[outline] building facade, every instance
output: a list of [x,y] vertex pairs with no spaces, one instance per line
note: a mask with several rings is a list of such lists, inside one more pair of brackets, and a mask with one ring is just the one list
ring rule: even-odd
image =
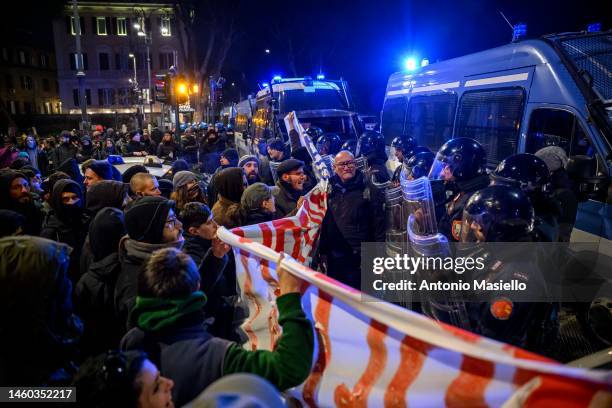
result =
[[21,115],[52,114],[58,114],[63,110],[59,96],[59,86],[57,80],[57,76],[55,56],[52,51],[35,47],[31,45],[12,45],[10,46],[2,46],[0,52],[0,99],[4,112],[13,117]]
[[[145,114],[161,112],[161,104],[147,105],[149,78],[154,89],[155,74],[166,74],[171,66],[183,66],[178,59],[179,41],[176,21],[171,5],[160,3],[108,3],[79,1],[78,12],[80,23],[84,73],[84,90],[88,113],[99,114],[136,113],[139,105]],[[62,112],[70,114],[80,114],[79,88],[77,79],[76,28],[72,4],[67,2],[62,18],[53,21],[53,33],[57,63],[57,75]],[[147,48],[150,56],[150,79],[147,67]]]

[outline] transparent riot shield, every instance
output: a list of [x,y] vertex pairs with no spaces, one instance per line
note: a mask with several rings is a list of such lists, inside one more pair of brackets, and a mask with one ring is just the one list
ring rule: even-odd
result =
[[334,174],[333,166],[334,162],[334,157],[331,155],[323,155],[322,158],[324,163],[328,169],[329,170],[329,174],[332,175]]
[[[421,281],[433,282],[454,280],[457,276],[451,271],[446,271],[442,269],[436,269],[436,263],[433,259],[441,259],[451,256],[451,252],[447,239],[444,235],[437,232],[437,226],[434,200],[429,180],[425,177],[414,180],[407,180],[402,173],[400,180],[407,216],[407,233],[409,244],[408,252],[414,257],[423,257],[427,259],[427,267],[416,272],[419,285]],[[419,291],[419,298],[422,312],[429,317],[466,329],[470,328],[468,314],[464,302],[454,300],[451,295],[443,301],[430,295],[428,291]]]
[[269,162],[270,168],[270,169],[274,182],[276,183],[278,180],[277,170],[281,163],[282,162],[271,161]]

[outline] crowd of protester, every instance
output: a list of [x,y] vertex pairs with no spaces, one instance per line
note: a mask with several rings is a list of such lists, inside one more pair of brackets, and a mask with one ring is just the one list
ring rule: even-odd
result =
[[[188,128],[177,141],[171,132],[139,130],[124,134],[100,127],[89,135],[74,130],[43,138],[33,133],[1,140],[0,159],[0,385],[76,385],[83,406],[181,406],[193,400],[219,378],[237,373],[256,374],[281,391],[301,384],[310,372],[313,350],[313,329],[300,304],[300,281],[287,272],[279,271],[280,296],[276,299],[282,334],[273,351],[246,351],[242,346],[247,339],[240,327],[249,313],[241,303],[233,252],[215,235],[219,226],[231,229],[295,215],[308,192],[316,183],[311,157],[290,132],[290,144],[278,139],[257,142],[257,154],[240,156],[222,127]],[[334,157],[326,213],[320,230],[315,267],[345,284],[360,288],[361,242],[385,242],[384,183],[398,183],[398,171],[391,178],[385,167],[387,156],[379,133],[362,136],[355,148],[347,143],[343,148],[336,135],[315,135],[317,129],[308,129],[319,140],[318,151]],[[395,151],[408,177],[428,174],[434,154],[405,141],[395,144]],[[445,201],[441,223],[448,223],[449,241],[470,195],[490,182],[482,166],[469,177],[483,177],[483,186],[454,191],[461,200]],[[157,156],[171,165],[169,170],[158,178],[143,165],[133,165],[121,174],[109,159],[113,156]],[[554,175],[564,170],[563,155],[553,148],[541,155]],[[451,170],[446,180],[460,187],[466,170]],[[446,165],[456,167],[484,163],[484,156],[477,159]],[[363,156],[368,164],[366,171],[359,170],[355,156]]]

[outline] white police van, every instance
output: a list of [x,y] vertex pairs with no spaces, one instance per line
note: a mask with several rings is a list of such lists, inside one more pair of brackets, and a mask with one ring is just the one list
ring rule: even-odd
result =
[[561,145],[571,159],[580,160],[590,169],[577,180],[584,192],[584,200],[580,203],[572,241],[598,242],[600,252],[612,255],[612,216],[610,178],[612,169],[612,31],[567,33],[547,36],[538,39],[526,40],[422,67],[412,72],[405,71],[392,74],[388,82],[381,118],[381,130],[388,145],[395,136],[408,134],[435,152],[446,141],[453,137],[470,137],[480,142],[488,154],[488,165],[492,168],[507,156],[522,152],[534,153],[547,145]]

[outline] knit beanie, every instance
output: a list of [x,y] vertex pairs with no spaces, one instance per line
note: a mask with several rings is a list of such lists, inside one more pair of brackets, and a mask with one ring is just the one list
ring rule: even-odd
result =
[[153,244],[157,244],[162,243],[163,233],[164,228],[169,211],[174,207],[174,201],[158,196],[146,196],[135,201],[125,213],[125,223],[128,234],[131,239],[142,242]]
[[252,155],[245,155],[241,157],[238,163],[238,167],[242,167],[248,163],[249,162],[256,162],[259,166],[260,162],[259,160],[256,156]]
[[562,168],[566,168],[568,163],[568,158],[565,152],[561,147],[555,146],[548,146],[537,151],[535,155],[544,161],[548,167],[549,171],[553,172]]
[[229,149],[224,150],[221,154],[221,156],[226,158],[230,163],[231,164],[236,165],[238,162],[239,155],[237,150],[229,148],[231,149]]
[[99,176],[105,180],[113,180],[113,176],[112,167],[107,161],[103,160],[95,160],[90,163],[87,167]]
[[193,181],[197,180],[195,174],[190,171],[184,170],[185,171],[180,171],[174,175],[173,180],[173,187],[175,191],[179,189],[181,187]]

